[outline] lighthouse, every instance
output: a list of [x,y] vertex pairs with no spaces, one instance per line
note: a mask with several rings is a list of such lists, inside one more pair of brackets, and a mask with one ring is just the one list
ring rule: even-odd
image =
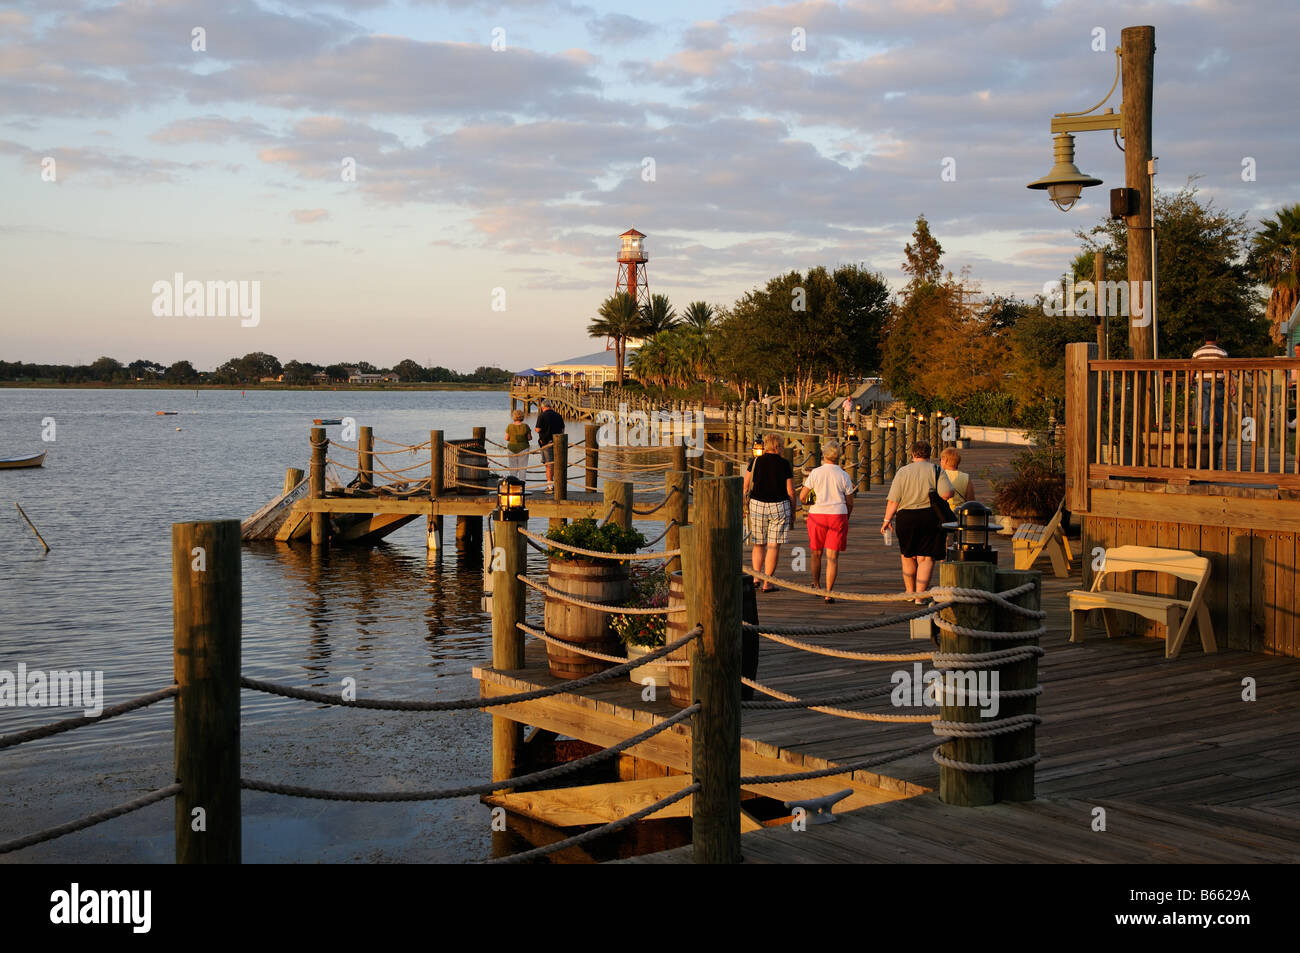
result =
[[649,294],[646,264],[648,260],[644,247],[645,235],[633,228],[620,235],[621,242],[618,258],[618,269],[614,294],[628,293],[639,307],[649,302]]

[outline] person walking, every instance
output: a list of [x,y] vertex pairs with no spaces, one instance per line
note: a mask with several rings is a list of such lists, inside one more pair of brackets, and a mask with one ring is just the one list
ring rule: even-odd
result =
[[[780,435],[769,433],[763,437],[763,454],[751,459],[744,475],[743,491],[749,498],[746,534],[752,544],[752,569],[770,576],[775,575],[781,544],[787,541],[796,506],[792,465],[781,455],[782,441]],[[758,591],[771,592],[776,588],[765,582]]]
[[944,559],[946,535],[930,504],[929,491],[938,489],[942,475],[940,467],[930,462],[931,447],[928,441],[918,440],[911,445],[912,462],[898,470],[888,492],[885,516],[880,530],[883,535],[894,526],[898,540],[904,586],[907,593],[923,592],[929,587],[935,561]]
[[[555,411],[549,398],[543,398],[540,403],[541,410],[536,421],[536,429],[541,456],[545,465],[547,485],[546,492],[554,490],[554,451],[553,436],[565,432],[565,425],[563,417]],[[561,479],[567,478],[567,461],[562,461]]]
[[841,447],[838,440],[827,440],[822,449],[823,464],[807,474],[800,492],[799,501],[808,505],[807,526],[811,555],[811,571],[814,589],[819,587],[823,550],[826,556],[826,604],[835,602],[829,593],[833,590],[838,570],[838,555],[847,548],[848,525],[854,502],[854,486],[848,475],[839,465]]
[[976,499],[973,481],[970,475],[959,470],[961,459],[960,453],[956,448],[950,447],[941,451],[940,460],[943,476],[939,484],[938,490],[940,497],[947,501],[954,511],[962,504]]
[[515,408],[512,412],[512,423],[508,425],[505,432],[507,449],[509,456],[509,469],[514,477],[526,483],[527,461],[527,452],[532,439],[532,430],[524,421],[524,410]]

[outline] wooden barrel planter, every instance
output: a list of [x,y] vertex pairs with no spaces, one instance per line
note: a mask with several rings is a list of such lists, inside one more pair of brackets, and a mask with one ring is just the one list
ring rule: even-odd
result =
[[[552,559],[548,562],[548,583],[551,588],[585,601],[606,604],[619,604],[629,597],[630,587],[626,562]],[[574,605],[547,594],[545,601],[544,626],[547,634],[564,641],[578,644],[589,650],[612,656],[622,655],[622,646],[612,629],[610,613]],[[586,656],[573,650],[547,643],[549,670],[553,676],[563,679],[576,679],[608,668],[615,664]]]
[[[681,639],[687,633],[687,613],[675,610],[684,609],[686,605],[682,572],[670,573],[666,642],[670,644]],[[670,700],[676,707],[684,708],[692,702],[691,670],[689,666],[672,665],[668,670],[668,677]],[[675,661],[690,661],[693,642],[669,654],[668,659]]]

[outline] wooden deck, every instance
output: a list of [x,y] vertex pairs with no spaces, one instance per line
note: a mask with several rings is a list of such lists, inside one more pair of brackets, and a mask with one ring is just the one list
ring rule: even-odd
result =
[[[1206,656],[1194,643],[1176,660],[1164,661],[1162,641],[1137,637],[1107,641],[1100,629],[1090,630],[1086,644],[1070,645],[1065,593],[1080,586],[1077,556],[1072,579],[1044,578],[1043,603],[1049,614],[1039,677],[1046,691],[1040,699],[1038,800],[979,808],[948,807],[937,799],[938,768],[928,754],[800,789],[800,797],[853,786],[856,793],[840,821],[797,832],[785,824],[745,834],[741,844],[749,862],[1213,862],[1300,861],[1300,660],[1238,651]],[[743,773],[791,771],[861,760],[921,743],[931,734],[929,726],[869,723],[805,711],[745,711],[742,724]],[[764,640],[757,680],[804,698],[868,684],[888,685],[891,673],[910,664],[850,662],[798,651]],[[623,682],[556,699],[547,728],[584,738],[586,711],[605,725],[592,742],[606,745],[676,710],[665,701],[642,703],[636,686]],[[900,579],[896,550],[886,550],[877,531],[884,504],[883,487],[860,497],[837,588],[858,591],[897,591]],[[783,591],[759,596],[760,619],[766,622],[840,622],[899,611],[844,603],[828,606],[816,598]],[[530,645],[526,669],[508,673],[479,670],[485,695],[552,684],[540,647]],[[867,633],[809,638],[826,645],[902,652],[929,649],[928,641],[909,641],[905,625]],[[647,757],[689,771],[689,735],[684,731]],[[1006,450],[968,452],[969,471],[1005,464]],[[639,857],[634,862],[690,862],[690,848]],[[784,549],[778,575],[790,577],[790,546],[807,544],[801,526]],[[1258,701],[1241,700],[1244,678],[1256,680]],[[854,708],[894,713],[886,697]],[[1011,565],[1010,539],[997,540],[1002,566]],[[1094,831],[1094,809],[1105,808],[1106,831]],[[774,785],[760,793],[780,799],[791,785]]]

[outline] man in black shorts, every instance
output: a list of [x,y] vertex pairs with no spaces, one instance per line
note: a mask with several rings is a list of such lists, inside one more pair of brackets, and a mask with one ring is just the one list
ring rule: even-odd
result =
[[565,424],[562,416],[555,411],[549,399],[544,398],[540,403],[541,411],[538,416],[535,427],[543,461],[545,464],[547,481],[546,492],[554,490],[554,446],[552,441],[554,435],[565,431]]

